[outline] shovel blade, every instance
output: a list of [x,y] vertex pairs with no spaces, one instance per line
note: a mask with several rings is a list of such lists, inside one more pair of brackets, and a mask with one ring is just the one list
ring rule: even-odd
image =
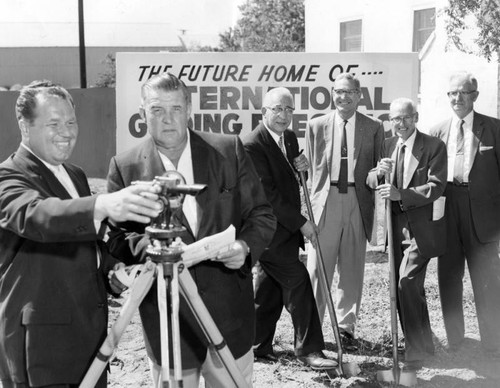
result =
[[383,382],[390,383],[394,383],[405,386],[410,387],[416,387],[417,381],[416,374],[413,372],[402,371],[398,369],[399,376],[395,376],[393,370],[379,371],[377,373],[377,380]]
[[338,377],[342,377],[347,378],[354,377],[360,374],[361,373],[361,369],[360,368],[357,364],[353,363],[342,363],[342,369],[339,365],[336,368],[325,370],[326,373],[331,380],[332,380]]

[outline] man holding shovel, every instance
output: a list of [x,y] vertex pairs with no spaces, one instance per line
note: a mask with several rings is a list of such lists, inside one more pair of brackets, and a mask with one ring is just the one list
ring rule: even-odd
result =
[[[424,360],[434,354],[434,348],[425,295],[424,284],[426,269],[430,258],[443,254],[445,247],[444,203],[439,199],[445,189],[447,173],[447,156],[445,144],[440,140],[422,133],[415,128],[419,118],[415,104],[408,98],[400,98],[393,101],[390,106],[390,118],[397,136],[386,139],[382,147],[382,157],[377,167],[370,171],[367,180],[369,186],[377,189],[384,200],[390,200],[393,236],[391,243],[393,244],[396,281],[397,287],[397,305],[400,319],[405,337],[405,359],[407,368],[415,370],[421,367]],[[383,182],[385,175],[390,175],[390,181]]]
[[253,161],[267,197],[273,208],[273,212],[277,219],[277,228],[271,243],[260,259],[261,272],[255,282],[256,332],[254,353],[257,358],[278,361],[273,352],[272,344],[277,322],[284,306],[291,314],[295,333],[295,355],[305,364],[317,370],[332,369],[337,366],[336,362],[326,358],[322,352],[324,342],[319,318],[308,273],[305,266],[299,261],[299,247],[304,245],[303,235],[316,245],[315,225],[301,214],[300,192],[296,172],[308,170],[307,158],[299,153],[296,135],[288,128],[293,117],[294,105],[293,97],[289,90],[280,86],[268,92],[264,97],[262,110],[263,120],[252,132],[243,139],[244,146]]

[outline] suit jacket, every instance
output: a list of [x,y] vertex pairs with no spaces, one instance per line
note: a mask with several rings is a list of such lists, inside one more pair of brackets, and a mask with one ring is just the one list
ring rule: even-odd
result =
[[107,333],[107,297],[105,287],[105,272],[112,263],[103,251],[101,266],[97,269],[96,242],[98,238],[93,220],[95,197],[90,197],[90,190],[85,175],[81,169],[69,164],[63,164],[82,198],[72,199],[56,177],[40,160],[21,146],[18,151],[0,165],[0,378],[35,386],[41,386],[64,383],[79,384]]
[[[265,126],[261,122],[253,131],[243,138],[243,143],[246,151],[251,157],[264,188],[268,200],[273,208],[273,212],[277,219],[277,228],[268,251],[261,260],[278,260],[287,259],[281,246],[291,244],[296,247],[297,257],[299,246],[304,246],[304,241],[299,228],[308,220],[301,213],[301,203],[299,185],[293,167],[293,159],[299,155],[298,142],[295,133],[289,129],[283,133],[284,139],[284,144],[287,154],[287,159],[283,154]],[[291,251],[293,247],[288,247],[287,251]]]
[[[371,238],[374,216],[374,192],[365,184],[368,173],[376,164],[379,158],[381,145],[384,139],[384,129],[380,121],[356,112],[355,136],[354,141],[354,172],[355,188],[367,239]],[[311,200],[315,221],[320,221],[330,189],[330,181],[335,180],[331,176],[331,164],[333,152],[333,133],[336,110],[328,114],[313,119],[308,122],[306,132],[306,154],[311,165],[311,177],[312,181],[311,192]]]
[[[471,210],[474,227],[480,241],[486,243],[500,240],[500,124],[500,120],[474,112],[472,146],[470,158],[469,188]],[[430,130],[430,134],[438,137],[447,144],[452,120],[451,118],[438,124]]]
[[[276,221],[251,161],[247,156],[238,136],[226,136],[190,131],[190,140],[195,183],[207,184],[208,188],[197,196],[199,223],[197,238],[190,233],[183,241],[187,243],[223,231],[232,224],[236,229],[236,236],[247,243],[251,251],[246,263],[240,270],[230,270],[220,263],[210,261],[199,263],[189,269],[203,301],[236,359],[249,351],[253,343],[255,315],[254,307],[251,268],[270,242],[276,226]],[[108,191],[115,191],[130,184],[134,180],[151,180],[165,171],[153,140],[150,136],[143,143],[111,159],[108,177]],[[204,361],[206,354],[206,341],[189,309],[181,297],[180,317],[182,365],[184,369],[197,367]],[[125,230],[111,233],[109,243],[111,252],[129,263],[140,262],[149,239],[143,235],[145,225],[128,223]],[[155,286],[148,294],[140,308],[143,325],[156,362],[161,363],[158,313]]]
[[[402,211],[406,212],[410,229],[417,243],[418,249],[423,257],[430,258],[444,253],[446,246],[446,226],[444,217],[433,221],[433,202],[441,196],[446,188],[447,172],[447,156],[445,144],[440,140],[420,132],[416,129],[416,136],[409,163],[404,170],[404,185],[401,191],[401,198],[399,205]],[[396,160],[398,136],[394,136],[385,140],[382,147],[381,158],[388,157]],[[373,168],[370,172],[366,182],[374,189],[378,184],[377,169]],[[393,183],[394,168],[390,178]]]

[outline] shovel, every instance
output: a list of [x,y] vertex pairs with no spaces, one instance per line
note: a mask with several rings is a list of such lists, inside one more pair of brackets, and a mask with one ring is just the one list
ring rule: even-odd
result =
[[[377,380],[383,382],[394,383],[396,386],[401,385],[411,387],[415,387],[417,383],[417,380],[415,372],[407,371],[403,371],[399,366],[398,352],[397,348],[398,342],[397,300],[396,279],[393,240],[393,234],[391,210],[391,203],[390,199],[386,199],[386,218],[388,238],[388,252],[389,262],[390,284],[390,300],[391,322],[393,365],[392,370],[382,371],[377,371]],[[385,182],[390,182],[389,173],[387,173],[385,177]]]
[[[333,301],[330,291],[330,286],[326,274],[324,263],[319,244],[319,239],[317,233],[315,232],[317,242],[316,247],[319,277],[319,283],[323,291],[327,297],[327,305],[333,330],[336,344],[338,349],[338,366],[333,370],[326,370],[326,372],[330,378],[341,377],[351,377],[356,376],[362,371],[356,363],[343,363],[343,351],[338,324]],[[311,222],[314,222],[314,217],[308,191],[307,189],[305,175],[303,171],[300,171],[299,174],[304,193],[307,208]]]

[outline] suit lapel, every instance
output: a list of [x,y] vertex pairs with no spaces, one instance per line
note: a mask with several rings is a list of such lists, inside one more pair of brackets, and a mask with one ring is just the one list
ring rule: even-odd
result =
[[[209,162],[211,158],[211,151],[206,144],[195,132],[190,130],[190,137],[192,161],[194,183],[209,183]],[[198,236],[204,236],[203,228],[204,224],[203,220],[204,212],[204,207],[212,205],[208,201],[206,190],[196,196],[198,227]],[[188,229],[193,236],[192,231],[183,213],[183,223]]]
[[325,123],[324,133],[325,149],[326,156],[327,162],[328,173],[331,178],[331,170],[333,154],[333,147],[334,129],[334,124],[336,117],[337,113],[335,110],[334,114],[328,116],[327,120]]
[[478,150],[481,137],[484,129],[482,120],[481,116],[474,112],[473,124],[472,133],[473,134],[472,138],[472,142],[470,152],[470,166],[469,170],[473,166],[474,160]]
[[354,138],[354,160],[353,164],[354,164],[353,168],[355,168],[356,164],[361,148],[364,135],[363,127],[364,125],[364,117],[358,112],[356,112],[356,120]]
[[65,164],[63,164],[63,168],[65,168],[77,191],[80,197],[83,197],[91,195],[90,191],[88,187],[88,182],[82,180],[74,170]]
[[14,160],[24,171],[26,175],[38,183],[39,186],[44,188],[50,195],[62,199],[71,199],[71,197],[64,187],[52,172],[33,154],[22,146],[20,146],[14,156]]
[[257,129],[264,145],[268,150],[268,154],[277,164],[281,166],[280,171],[287,171],[288,174],[292,175],[295,180],[295,175],[292,169],[290,160],[292,152],[290,142],[284,134],[284,143],[287,154],[286,159],[276,142],[271,135],[264,125],[261,124],[259,128]]
[[411,152],[409,161],[408,166],[405,170],[404,183],[403,188],[407,189],[417,168],[420,162],[423,152],[423,139],[419,131],[416,129],[416,137],[413,145],[413,149],[409,151]]
[[163,175],[166,171],[157,149],[157,148],[152,137],[150,137],[146,145],[142,150],[139,156],[140,160],[139,163],[140,169],[140,176],[142,176],[144,180],[151,180],[158,176]]

